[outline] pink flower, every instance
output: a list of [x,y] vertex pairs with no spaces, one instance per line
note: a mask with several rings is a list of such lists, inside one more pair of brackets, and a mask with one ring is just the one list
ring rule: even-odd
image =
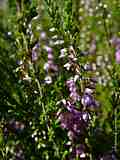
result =
[[116,62],[120,64],[120,49],[116,51],[115,56]]

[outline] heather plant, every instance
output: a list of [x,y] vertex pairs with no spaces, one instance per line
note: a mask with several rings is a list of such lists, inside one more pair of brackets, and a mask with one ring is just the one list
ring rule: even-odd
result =
[[89,160],[116,160],[120,158],[120,144],[119,140],[120,132],[119,126],[120,120],[119,106],[120,102],[120,78],[119,74],[120,68],[120,50],[119,25],[120,7],[118,1],[106,0],[99,1],[91,0],[68,0],[64,1],[46,0],[17,0],[9,1],[0,1],[0,49],[1,53],[0,58],[0,71],[1,75],[0,82],[0,159],[11,160]]

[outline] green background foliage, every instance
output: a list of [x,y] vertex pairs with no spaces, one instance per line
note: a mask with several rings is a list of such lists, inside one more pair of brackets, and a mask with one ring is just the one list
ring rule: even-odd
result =
[[[97,116],[93,113],[92,117],[93,117],[92,125],[89,132],[88,142],[93,159],[100,153],[106,153],[110,151],[115,142],[114,127],[115,117],[117,117],[116,123],[118,131],[117,132],[117,153],[120,157],[120,127],[120,111],[119,107],[120,101],[120,65],[115,63],[114,54],[115,51],[110,44],[111,37],[115,35],[120,36],[120,26],[119,22],[120,18],[120,5],[118,1],[114,0],[105,0],[99,1],[91,0],[90,6],[91,10],[85,8],[82,0],[81,1],[75,0],[34,0],[30,1],[22,0],[20,1],[16,0],[1,1],[3,7],[0,8],[0,159],[6,160],[15,159],[16,146],[18,146],[24,151],[25,160],[58,160],[64,160],[69,151],[64,146],[68,140],[67,134],[65,130],[61,129],[56,117],[56,112],[63,107],[56,105],[57,102],[62,99],[68,97],[68,94],[65,87],[65,81],[73,74],[66,72],[64,68],[60,69],[58,74],[54,77],[54,81],[50,86],[43,83],[45,75],[45,72],[42,67],[47,60],[46,52],[39,48],[39,53],[40,55],[36,63],[29,63],[30,52],[38,40],[40,41],[42,48],[46,42],[39,40],[40,31],[45,31],[47,35],[47,41],[50,41],[55,34],[57,37],[64,40],[64,44],[54,46],[54,50],[55,62],[61,67],[64,63],[58,59],[60,49],[73,45],[76,51],[79,65],[83,65],[87,62],[96,62],[97,56],[102,56],[109,55],[111,68],[101,66],[97,71],[101,75],[106,75],[106,73],[110,76],[110,80],[105,86],[98,83],[95,91],[96,99],[100,101],[101,106]],[[12,118],[25,124],[24,131],[20,134],[10,130],[7,139],[4,138],[4,128]],[[27,71],[31,78],[31,82],[27,81],[22,81],[20,78],[20,69],[17,64],[17,60],[25,60]],[[94,35],[96,37],[97,45],[97,51],[96,55],[81,57],[79,52],[89,50],[91,39]],[[33,37],[26,33],[30,23],[32,27]],[[81,71],[81,76],[90,76],[95,74],[93,73],[85,73]],[[55,28],[55,32],[50,32],[50,28]],[[18,11],[16,8],[16,4],[20,7]],[[115,115],[115,110],[117,107],[117,112]]]

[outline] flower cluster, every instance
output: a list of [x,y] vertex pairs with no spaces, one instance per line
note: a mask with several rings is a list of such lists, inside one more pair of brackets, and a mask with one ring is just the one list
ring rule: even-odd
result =
[[99,103],[95,100],[92,94],[93,92],[93,90],[89,88],[86,88],[84,92],[84,95],[82,97],[81,102],[85,108],[88,108],[88,106],[90,110],[91,109],[94,108],[92,109],[99,107]]
[[[78,83],[85,79],[85,77],[81,77],[81,73],[79,65],[77,62],[76,53],[72,46],[70,46],[68,50],[69,51],[68,58],[68,64],[67,62],[64,66],[68,71],[70,70],[74,71],[71,73],[75,74],[75,75],[67,80],[66,80],[65,84],[69,91],[69,98],[66,100],[64,99],[60,101],[64,107],[67,111],[66,112],[62,112],[62,111],[57,113],[58,119],[59,119],[61,128],[65,129],[67,132],[67,133],[70,143],[71,149],[72,147],[70,159],[74,159],[76,157],[83,159],[86,159],[87,157],[87,149],[85,141],[85,137],[87,136],[87,132],[89,128],[90,124],[91,117],[91,113],[90,112],[95,110],[95,109],[99,107],[99,103],[95,100],[93,95],[94,93],[94,89],[97,81],[96,80],[94,77],[89,78],[89,85],[85,86],[83,92],[79,93],[81,90],[82,89],[78,90],[76,85],[76,81],[78,81]],[[67,49],[63,50],[62,48],[60,58],[62,57],[63,58],[65,57],[65,53]],[[80,107],[76,106],[77,103],[78,105],[79,103]],[[95,45],[94,48],[95,49],[96,49]]]
[[[77,109],[76,108],[74,104],[70,103],[70,101],[63,101],[64,107],[67,108],[68,111],[67,112],[59,113],[58,118],[59,119],[61,128],[66,129],[70,144],[69,147],[72,149],[71,152],[70,160],[73,156],[73,159],[78,156],[80,158],[86,158],[86,149],[85,147],[81,148],[84,144],[84,140],[87,134],[87,130],[89,125],[90,119],[91,118],[89,113],[85,111],[80,111]],[[80,146],[78,147],[76,147],[77,143]],[[82,144],[79,144],[80,143]]]
[[51,48],[47,46],[45,46],[45,50],[47,51],[48,55],[48,62],[44,64],[44,70],[47,72],[47,76],[45,78],[45,83],[49,84],[52,83],[52,77],[53,73],[57,72],[58,70],[58,68],[56,64],[55,66],[53,59],[54,61],[54,58],[52,48]]
[[85,133],[86,129],[88,125],[89,119],[90,121],[90,116],[88,112],[81,112],[73,108],[71,112],[69,111],[64,113],[60,113],[59,118],[59,119],[61,123],[61,127],[67,130],[68,130],[68,136],[70,140],[74,140],[78,138],[78,136],[86,134]]

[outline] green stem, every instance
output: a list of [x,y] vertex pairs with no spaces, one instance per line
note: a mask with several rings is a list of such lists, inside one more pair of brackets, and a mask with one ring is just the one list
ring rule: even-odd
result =
[[43,112],[46,124],[46,125],[49,131],[49,125],[47,123],[47,116],[45,107],[43,102],[42,101],[43,96],[42,92],[42,88],[40,83],[38,79],[36,78],[35,80],[38,86],[40,96],[39,99],[39,105],[43,106],[42,107]]
[[118,132],[117,127],[117,106],[114,110],[114,151],[117,152],[117,130]]
[[36,78],[35,80],[38,86],[40,96],[39,99],[39,106],[41,103],[44,114],[46,113],[44,105],[42,101],[43,96],[42,91],[42,90],[39,80]]
[[93,160],[92,154],[90,154],[90,160]]

